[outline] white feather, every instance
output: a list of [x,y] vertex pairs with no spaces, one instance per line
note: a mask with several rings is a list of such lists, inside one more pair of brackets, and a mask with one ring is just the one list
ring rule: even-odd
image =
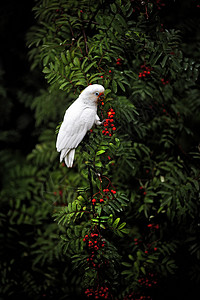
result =
[[101,123],[99,118],[97,114],[97,103],[98,95],[94,94],[97,92],[100,93],[104,93],[104,87],[100,85],[95,84],[89,86],[82,92],[77,100],[66,110],[63,122],[61,125],[57,138],[56,147],[58,152],[61,152],[60,157],[60,162],[64,159],[67,166],[72,168],[75,153],[75,149],[83,139],[87,132],[87,131],[91,129],[94,124],[98,125]]

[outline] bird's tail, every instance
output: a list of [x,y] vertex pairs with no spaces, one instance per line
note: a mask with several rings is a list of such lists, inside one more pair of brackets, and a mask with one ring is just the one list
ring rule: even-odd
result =
[[68,153],[65,158],[65,162],[68,168],[69,166],[70,168],[74,165],[73,164],[75,153],[75,149],[71,149]]
[[65,165],[66,163],[67,167],[71,168],[73,165],[74,158],[75,154],[75,149],[63,149],[61,152],[60,158],[60,162],[64,159],[65,161]]

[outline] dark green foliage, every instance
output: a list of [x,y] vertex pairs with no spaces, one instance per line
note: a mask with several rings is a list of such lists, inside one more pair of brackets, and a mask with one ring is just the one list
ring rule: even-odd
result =
[[[142,296],[152,299],[168,299],[170,292],[163,292],[173,281],[177,287],[181,280],[183,292],[176,289],[181,298],[190,288],[194,290],[199,284],[199,261],[200,257],[199,236],[199,173],[200,157],[199,148],[200,128],[199,73],[200,60],[199,49],[199,18],[182,17],[187,0],[178,10],[176,1],[119,1],[87,1],[41,0],[36,2],[33,9],[36,19],[35,25],[28,31],[27,40],[32,70],[41,70],[48,86],[39,87],[37,95],[31,95],[25,91],[18,91],[19,102],[33,112],[35,120],[34,135],[38,141],[25,157],[11,148],[1,151],[2,181],[0,221],[2,229],[1,237],[1,294],[4,299],[16,295],[28,299],[71,299],[76,296],[85,298],[84,290],[90,299],[104,291],[104,299],[136,299]],[[111,136],[102,133],[104,128],[93,128],[76,150],[74,168],[68,169],[61,163],[55,148],[56,134],[66,109],[89,83],[101,83],[106,89],[104,105],[99,104],[98,113],[101,119],[108,118],[108,113],[113,111],[114,129]],[[12,131],[8,132],[3,128],[2,140],[9,141]],[[179,17],[176,21],[168,16],[173,7]],[[1,82],[0,92],[4,100],[7,96],[7,91]],[[192,14],[198,4],[194,2],[187,10]],[[12,104],[9,102],[4,118],[9,115]],[[14,129],[12,137],[17,138]]]

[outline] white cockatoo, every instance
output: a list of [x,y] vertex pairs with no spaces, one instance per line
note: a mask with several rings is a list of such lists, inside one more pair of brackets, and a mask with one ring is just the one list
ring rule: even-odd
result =
[[97,105],[98,101],[104,97],[104,92],[105,90],[103,86],[98,84],[90,85],[83,90],[79,96],[66,111],[65,114],[64,119],[59,130],[57,138],[56,147],[58,152],[61,152],[60,157],[60,162],[64,159],[65,163],[68,167],[72,167],[74,159],[75,150],[86,134],[90,130],[94,124],[99,125],[103,124],[97,114]]

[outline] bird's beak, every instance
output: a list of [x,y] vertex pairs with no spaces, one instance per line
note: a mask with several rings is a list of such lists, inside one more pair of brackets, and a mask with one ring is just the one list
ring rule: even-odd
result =
[[101,101],[102,101],[106,98],[105,97],[104,93],[100,93],[98,97],[98,102]]

